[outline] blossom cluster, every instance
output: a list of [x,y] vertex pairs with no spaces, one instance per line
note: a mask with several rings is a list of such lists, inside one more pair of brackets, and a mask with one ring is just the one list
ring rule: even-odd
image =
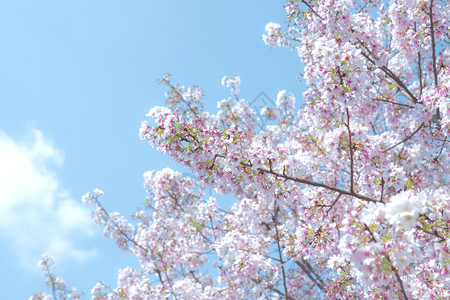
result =
[[[144,174],[144,185],[149,195],[144,208],[134,214],[135,224],[114,213],[107,213],[97,199],[102,193],[98,191],[83,197],[85,203],[95,205],[94,220],[105,228],[105,235],[116,240],[119,247],[134,254],[139,260],[141,269],[121,269],[117,287],[108,291],[101,283],[92,290],[93,299],[163,299],[167,298],[202,299],[284,298],[289,299],[444,299],[450,297],[449,255],[450,199],[448,140],[450,129],[449,95],[450,71],[450,6],[437,1],[410,1],[288,0],[285,6],[289,29],[283,31],[280,24],[268,23],[263,40],[268,46],[295,47],[304,65],[303,79],[309,84],[303,96],[306,103],[297,109],[295,96],[283,90],[278,93],[275,107],[266,107],[256,113],[239,95],[240,77],[222,78],[222,85],[230,88],[232,96],[219,102],[216,115],[203,111],[203,93],[196,87],[187,88],[172,83],[168,75],[160,81],[167,87],[166,106],[153,108],[147,115],[154,118],[155,126],[143,121],[139,132],[140,138],[193,172],[195,180],[168,169]],[[214,197],[205,197],[207,189],[235,198],[230,209],[224,209]],[[270,125],[258,128],[258,116],[270,120]]]
[[78,300],[82,298],[83,294],[78,292],[76,288],[69,289],[68,285],[65,282],[62,278],[56,277],[51,268],[55,266],[54,257],[47,253],[41,256],[42,257],[37,266],[45,272],[46,282],[47,286],[52,290],[52,295],[45,292],[39,292],[30,297],[30,300],[41,300],[64,299],[71,299]]

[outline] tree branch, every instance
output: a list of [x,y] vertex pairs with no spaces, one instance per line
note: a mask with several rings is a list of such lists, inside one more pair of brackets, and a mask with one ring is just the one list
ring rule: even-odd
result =
[[317,13],[305,0],[301,0],[300,2],[304,3],[308,8],[311,12],[312,12],[318,17],[322,20],[324,20],[324,18]]
[[435,0],[431,0],[430,3],[429,11],[430,27],[431,31],[432,53],[433,69],[434,77],[434,81],[436,88],[438,85],[438,76],[436,64],[436,55],[435,50],[436,52],[436,47],[434,33],[433,14],[433,1]]
[[120,233],[126,240],[130,242],[137,247],[144,251],[145,255],[146,254],[150,251],[149,250],[138,243],[125,232],[121,229],[117,223],[111,219],[108,213],[97,199],[95,199],[95,201],[99,208],[101,208],[101,209],[107,218]]
[[[271,286],[270,284],[266,286],[271,290],[284,297],[288,300],[293,300],[295,299],[289,296],[286,296],[285,293],[284,293],[272,285]],[[251,280],[255,282],[255,283],[260,284],[261,282],[261,280],[259,279],[253,279]]]
[[[305,264],[304,266],[304,264],[306,261],[302,259],[302,262],[298,261],[294,261],[310,279],[319,289],[323,291],[324,287],[319,281],[317,277],[316,279],[314,276],[312,276],[310,271]],[[314,275],[316,276],[315,273]]]
[[[393,271],[400,286],[400,290],[402,293],[404,297],[404,299],[408,300],[401,277],[399,276],[397,268],[395,267],[394,266],[391,260],[388,255],[383,255],[390,264],[392,272]],[[373,233],[367,225],[367,224],[364,223],[364,227],[366,231],[368,231],[371,237],[372,241],[377,242],[377,241]]]
[[185,103],[188,108],[193,114],[197,119],[197,113],[192,107],[184,98],[178,91],[178,89],[170,83],[170,81],[164,78],[160,80],[163,83],[168,87],[170,88],[171,92],[175,93],[183,103]]
[[314,270],[311,265],[307,260],[303,259],[302,260],[302,261],[305,265],[316,278],[321,284],[323,288],[325,285],[325,284],[320,276],[315,273]]
[[439,234],[436,230],[433,230],[433,232],[429,231],[418,225],[417,224],[416,228],[419,229],[428,234],[436,237],[439,238],[439,241],[437,242],[441,243],[445,242],[445,238]]
[[210,170],[214,168],[216,159],[217,157],[224,158],[225,158],[225,156],[220,154],[215,154],[215,155],[211,164],[212,165],[207,168],[210,169]]
[[[273,175],[276,177],[284,178],[285,180],[289,180],[312,186],[325,188],[326,189],[339,193],[346,195],[352,196],[361,200],[369,202],[374,202],[376,203],[380,201],[360,194],[325,184],[301,178],[293,177],[288,175],[284,172],[280,173],[273,170],[269,170],[261,168],[255,169],[259,172]],[[241,162],[241,166],[251,168],[252,164]]]
[[404,299],[409,300],[409,299],[406,294],[405,288],[404,287],[403,282],[400,276],[396,267],[395,268],[389,256],[386,255],[384,256],[390,264],[391,265],[391,269],[394,273],[397,280],[400,286],[400,290],[403,295]]
[[276,239],[278,251],[279,258],[281,266],[283,281],[283,285],[285,290],[285,294],[286,298],[289,298],[285,271],[284,267],[284,263],[280,244],[280,240],[278,228],[278,214],[279,208],[276,203],[276,201],[275,200],[274,207],[274,221],[275,225]]
[[404,143],[413,137],[424,125],[424,123],[422,123],[414,132],[403,140],[391,147],[383,151],[383,153],[385,153],[396,147],[401,144]]
[[[417,59],[418,67],[417,65],[418,72],[419,90],[419,98],[421,98],[423,89],[422,76],[421,56],[421,55],[420,51],[417,52],[418,60]],[[417,32],[416,26],[416,22],[414,22],[414,31]]]
[[344,122],[345,126],[346,125],[348,133],[348,137],[349,141],[348,142],[349,146],[350,160],[350,192],[353,193],[354,193],[354,169],[353,150],[353,145],[351,135],[352,135],[350,127],[350,119],[349,110],[347,106],[346,110],[347,118],[347,123]]
[[326,210],[327,216],[333,207],[337,202],[342,195],[343,194],[339,193],[335,200],[334,200],[332,204],[328,205],[318,205],[316,206],[323,207],[328,207],[327,212]]
[[[381,70],[390,78],[399,85],[402,89],[407,95],[407,98],[411,100],[414,103],[418,103],[419,101],[414,95],[406,86],[399,77],[394,74],[390,69],[385,66],[378,66],[374,60],[369,57],[370,56],[362,51],[361,50],[361,54],[370,62],[375,66]],[[357,40],[363,48],[364,47],[369,53],[371,52],[358,37]]]
[[423,87],[422,76],[422,72],[421,59],[421,55],[419,51],[418,54],[418,69],[419,85],[420,90],[419,93],[420,93],[419,96],[420,98],[422,95]]
[[[316,147],[321,153],[322,154],[324,159],[326,159],[327,155],[324,150],[320,147],[315,139],[310,135],[308,135],[308,138],[313,142]],[[338,170],[342,168],[342,166],[338,166],[340,165],[334,160],[331,160],[331,161]],[[348,171],[344,170],[341,170],[344,172],[348,174],[349,174]]]
[[55,277],[51,271],[50,270],[50,266],[49,268],[48,261],[45,265],[45,267],[47,274],[49,280],[51,285],[53,298],[55,299],[59,299],[56,296],[56,284]]
[[443,149],[447,142],[447,137],[448,139],[447,135],[444,140],[440,149],[440,151],[436,157],[434,158],[434,162],[437,162],[443,151]]
[[[433,60],[432,66],[433,64],[434,81],[435,87],[438,87],[438,75],[436,57],[436,46],[434,33],[433,12],[433,1],[435,0],[431,0],[430,3],[429,11],[430,27],[431,31],[432,53],[432,62]],[[437,123],[439,127],[439,120],[441,120],[439,107],[436,111]]]
[[397,102],[390,101],[386,99],[376,98],[371,99],[375,101],[380,101],[389,103],[405,107],[410,108],[414,108],[414,107],[409,105]]

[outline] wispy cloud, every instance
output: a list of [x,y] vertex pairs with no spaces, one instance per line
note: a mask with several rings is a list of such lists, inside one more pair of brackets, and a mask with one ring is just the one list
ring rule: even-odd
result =
[[15,141],[0,130],[0,242],[5,245],[9,245],[18,256],[21,262],[34,267],[41,254],[48,251],[59,260],[72,259],[82,261],[94,255],[96,251],[84,249],[78,245],[78,241],[82,238],[93,235],[94,231],[92,223],[89,217],[89,212],[78,200],[74,200],[67,190],[62,187],[56,175],[49,168],[50,164],[62,165],[63,159],[62,153],[54,147],[50,141],[46,140],[41,132],[37,130],[32,130],[30,139],[24,142]]

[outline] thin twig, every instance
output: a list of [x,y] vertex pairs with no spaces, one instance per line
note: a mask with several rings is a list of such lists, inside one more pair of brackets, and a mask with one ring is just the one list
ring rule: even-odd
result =
[[414,107],[409,105],[397,102],[390,101],[386,99],[377,98],[373,98],[372,100],[385,102],[401,106],[409,108],[414,108]]
[[353,145],[351,135],[352,135],[350,127],[350,119],[349,110],[347,106],[346,110],[347,118],[347,123],[343,123],[346,125],[348,133],[348,137],[349,141],[348,142],[349,146],[350,158],[350,192],[354,193],[354,169],[353,150]]
[[[408,300],[401,277],[399,276],[397,268],[395,268],[393,264],[388,255],[383,255],[390,264],[392,272],[393,271],[400,286],[400,290],[402,293],[404,297],[404,299]],[[373,233],[367,225],[367,224],[364,223],[364,227],[366,231],[368,231],[372,239],[372,241],[377,242],[377,241]]]
[[[284,297],[288,300],[293,300],[295,299],[290,296],[286,296],[285,293],[284,293],[277,288],[270,284],[266,286],[271,290]],[[251,280],[255,282],[255,283],[260,284],[261,282],[261,280],[259,279],[253,279]]]
[[330,206],[327,211],[327,216],[328,214],[340,198],[342,195],[343,194],[339,193],[335,200],[333,202]]
[[126,240],[130,242],[137,247],[144,251],[145,255],[146,254],[150,251],[149,250],[138,243],[125,232],[120,227],[115,221],[111,219],[108,213],[97,199],[95,199],[95,201],[98,206],[103,212],[107,218],[113,225],[122,235]]
[[430,1],[429,13],[430,25],[431,33],[432,51],[433,69],[435,86],[437,87],[438,85],[438,75],[436,65],[436,52],[435,54],[436,47],[434,33],[433,14],[433,0]]
[[[423,89],[422,76],[421,56],[421,55],[420,51],[418,51],[417,54],[418,58],[417,62],[418,64],[417,69],[418,67],[418,72],[419,90],[419,98],[421,98]],[[416,27],[416,22],[414,22],[414,31],[417,32]]]
[[312,12],[322,20],[324,20],[324,18],[317,13],[305,0],[301,0],[301,2],[305,4],[309,9]]
[[319,289],[323,291],[324,287],[318,280],[319,279],[312,276],[310,270],[304,265],[302,264],[306,261],[304,260],[301,261],[303,262],[298,261],[294,261],[310,279]]
[[[407,95],[410,100],[414,103],[418,103],[419,101],[418,100],[414,95],[406,86],[400,78],[393,73],[390,69],[385,66],[378,66],[374,60],[370,58],[368,54],[361,52],[362,55],[370,62],[375,66],[381,70],[389,77],[397,83]],[[371,52],[358,37],[357,40],[360,44],[361,46],[365,48],[366,51]]]
[[421,55],[419,51],[418,53],[418,69],[419,75],[418,73],[419,81],[419,89],[420,87],[419,94],[420,92],[419,96],[421,99],[422,95],[423,88],[422,77],[422,72],[421,59]]
[[433,230],[433,232],[429,231],[418,225],[417,224],[416,228],[421,230],[426,233],[430,235],[432,235],[440,239],[438,242],[441,243],[445,242],[445,238],[439,234],[436,230]]
[[325,285],[325,284],[322,279],[321,276],[320,276],[314,272],[314,270],[311,265],[307,260],[303,259],[302,260],[302,261],[305,265],[310,271],[317,279],[321,284],[323,288]]
[[436,157],[435,159],[434,157],[434,162],[437,162],[443,151],[443,149],[447,142],[447,138],[449,137],[446,136],[441,147],[440,151]]
[[[380,201],[360,194],[325,184],[301,178],[294,177],[274,171],[275,170],[269,170],[261,168],[256,168],[257,172],[266,173],[270,174],[274,176],[308,185],[314,186],[316,187],[320,187],[336,192],[346,195],[352,196],[361,200],[378,203]],[[240,162],[241,166],[251,168],[252,166],[250,163]]]
[[389,257],[390,256],[385,255],[385,257],[390,264],[391,266],[391,270],[393,271],[400,286],[400,290],[404,297],[404,299],[409,300],[409,299],[406,294],[405,288],[404,287],[403,282],[399,274],[397,269],[393,264]]
[[186,105],[193,114],[196,118],[197,117],[197,113],[192,107],[184,98],[178,91],[178,89],[169,82],[171,81],[164,79],[162,79],[162,82],[168,86],[171,90],[173,92],[180,98],[182,102],[186,104]]
[[212,165],[207,168],[211,170],[214,168],[216,159],[218,157],[225,158],[225,157],[224,155],[216,154],[215,155],[211,164]]
[[[323,155],[323,159],[326,159],[327,157],[327,155],[324,150],[320,147],[315,139],[310,135],[308,137],[314,144],[321,153]],[[341,166],[334,160],[329,161],[334,164],[337,169],[341,169]],[[343,172],[348,174],[348,171],[344,170],[343,171]]]
[[279,258],[281,265],[282,274],[283,278],[283,284],[285,291],[285,295],[287,299],[289,296],[288,292],[286,276],[284,267],[284,263],[281,249],[279,233],[278,228],[278,214],[279,208],[275,201],[274,206],[274,221],[275,225],[276,239],[278,251]]
[[323,207],[328,207],[327,211],[326,212],[327,216],[333,207],[337,202],[342,195],[343,194],[339,193],[335,200],[334,200],[332,204],[328,205],[318,205],[316,206]]
[[413,133],[398,143],[391,147],[383,151],[383,153],[385,153],[396,147],[401,144],[404,143],[413,137],[424,125],[424,123],[422,123]]
[[45,266],[47,273],[47,275],[49,279],[51,284],[52,292],[54,299],[57,299],[56,294],[56,286],[55,277],[50,270],[50,268],[47,260],[47,264],[46,262]]
[[[438,73],[436,63],[437,65],[436,58],[436,46],[434,34],[433,12],[433,1],[435,0],[431,0],[430,3],[429,11],[430,25],[431,32],[432,52],[433,69],[434,77],[434,81],[435,87],[438,87]],[[441,119],[440,115],[440,111],[437,107],[436,113],[437,121],[439,127],[439,120]]]

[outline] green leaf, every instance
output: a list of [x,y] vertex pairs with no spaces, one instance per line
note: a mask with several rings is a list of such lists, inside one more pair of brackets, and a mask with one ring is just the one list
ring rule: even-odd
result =
[[383,270],[388,271],[392,270],[392,263],[389,261],[388,261],[386,257],[383,257],[381,263],[381,268],[382,266]]
[[391,236],[390,235],[386,233],[381,239],[382,243],[384,243],[391,240]]
[[406,188],[407,190],[411,190],[414,189],[414,182],[413,182],[409,180],[408,180],[406,184]]

